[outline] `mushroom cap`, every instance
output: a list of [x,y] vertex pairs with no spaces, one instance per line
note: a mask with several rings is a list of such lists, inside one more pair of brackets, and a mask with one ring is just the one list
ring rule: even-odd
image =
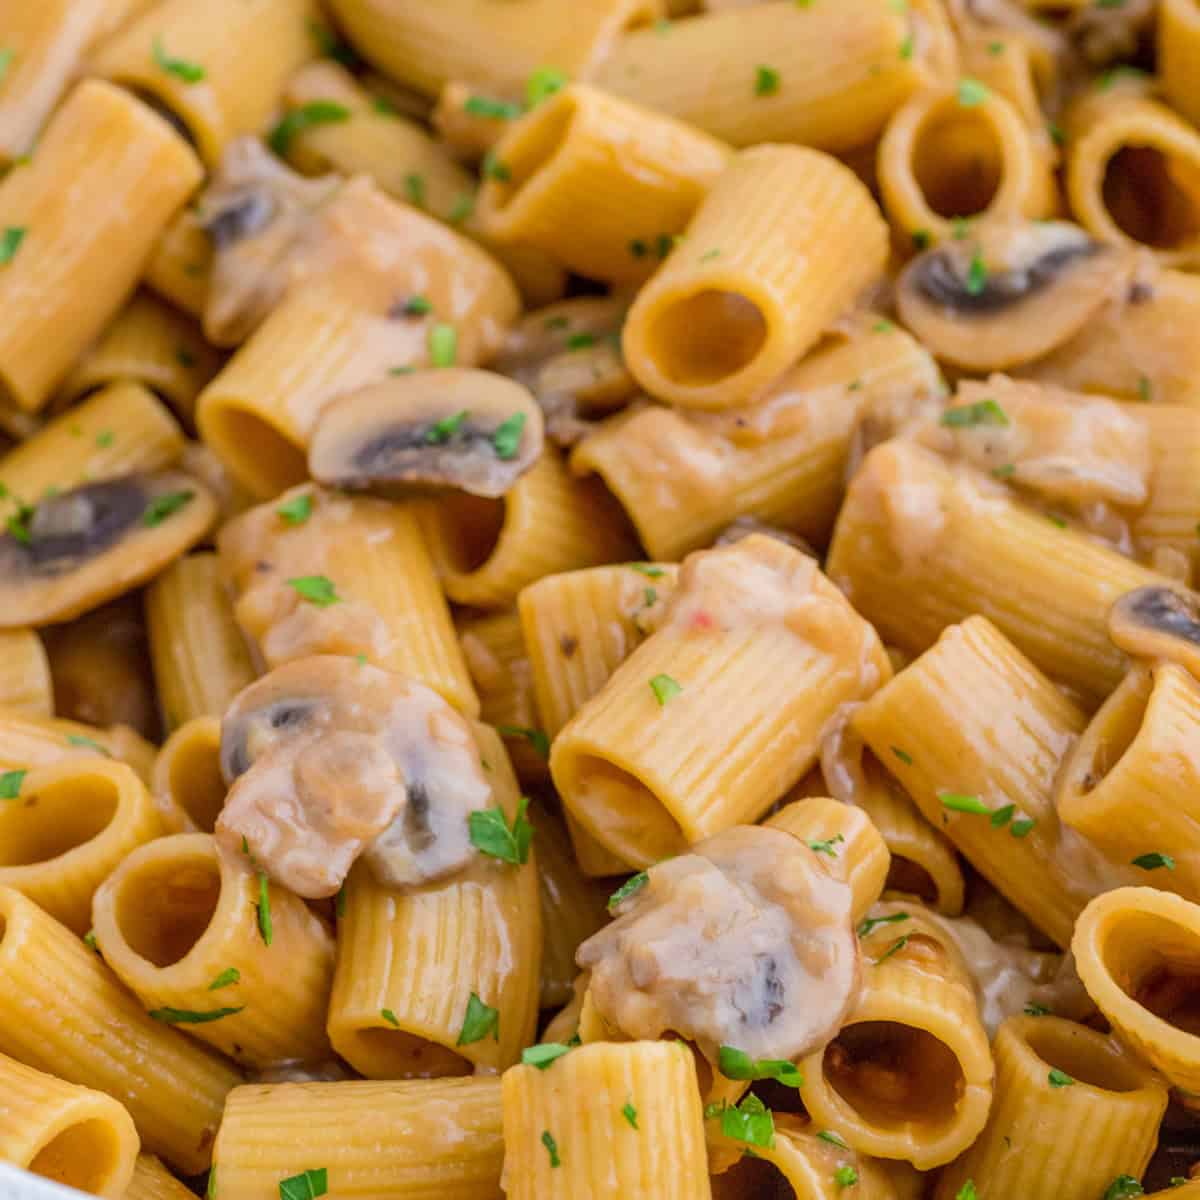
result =
[[858,941],[851,921],[852,893],[847,885],[833,878],[805,843],[778,829],[739,825],[647,870],[647,882],[619,903],[617,920],[579,946],[577,964],[592,971],[591,996],[602,1018],[634,1039],[655,1039],[670,1031],[696,1043],[709,1060],[716,1063],[721,1045],[732,1046],[756,1058],[797,1059],[833,1038],[858,995],[860,976]]
[[1151,584],[1126,593],[1113,604],[1108,617],[1108,635],[1116,646],[1137,659],[1175,661],[1200,680],[1200,595],[1183,589]]
[[231,786],[216,828],[217,839],[231,851],[246,850],[270,876],[302,896],[316,898],[335,894],[357,857],[365,857],[379,881],[393,887],[416,885],[457,872],[475,856],[467,825],[469,812],[489,806],[491,795],[470,724],[433,691],[412,680],[345,656],[325,655],[293,660],[242,690],[227,711],[222,725],[221,769]]
[[997,370],[1020,365],[1042,357],[1075,335],[1102,306],[1130,268],[1129,257],[1092,239],[1085,231],[1067,222],[1025,222],[982,226],[964,238],[946,242],[914,258],[898,280],[897,299],[901,319],[938,358],[970,370]]
[[503,495],[535,463],[543,450],[543,412],[527,388],[499,374],[472,368],[436,368],[393,377],[343,397],[323,412],[310,441],[309,470],[319,482],[351,490],[366,490],[389,495],[450,488],[493,499]]
[[216,516],[218,506],[209,491],[191,476],[177,470],[130,475],[88,483],[44,498],[34,507],[21,509],[0,537],[0,593],[8,596],[0,609],[0,628],[48,625],[72,619],[147,581],[184,553],[206,533]]

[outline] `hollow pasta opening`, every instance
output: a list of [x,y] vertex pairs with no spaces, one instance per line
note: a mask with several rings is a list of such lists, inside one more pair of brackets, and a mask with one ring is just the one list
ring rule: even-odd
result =
[[573,794],[577,804],[586,812],[596,830],[602,830],[616,851],[634,863],[648,857],[651,862],[679,852],[688,844],[682,830],[651,789],[635,776],[605,759],[590,755],[581,755],[575,765]]
[[90,1193],[96,1193],[108,1187],[120,1159],[120,1146],[117,1134],[110,1123],[102,1119],[91,1119],[69,1126],[44,1146],[28,1165],[28,1170],[35,1175]]
[[476,571],[488,561],[497,548],[506,516],[506,505],[504,499],[491,499],[473,496],[463,493],[449,497],[439,503],[436,517],[438,524],[440,545],[434,550],[435,558],[440,556],[452,571],[464,574]]
[[654,321],[649,342],[658,368],[672,382],[687,386],[706,386],[738,374],[757,357],[767,340],[768,328],[765,316],[755,303],[742,294],[718,289],[706,289],[664,305]]
[[473,1067],[468,1060],[443,1046],[402,1030],[375,1027],[357,1030],[346,1041],[339,1041],[338,1050],[346,1060],[361,1071],[377,1078],[409,1079],[455,1077],[471,1074]]
[[1070,779],[1082,796],[1094,790],[1116,766],[1140,733],[1152,693],[1152,684],[1148,676],[1136,683],[1132,676],[1109,699],[1097,715],[1077,747],[1077,759],[1069,765]]
[[912,147],[912,168],[914,177],[930,209],[942,218],[969,217],[985,212],[996,198],[1003,180],[1004,150],[993,124],[980,109],[966,109],[954,99],[931,111],[917,133]]
[[219,729],[216,741],[211,741],[197,733],[182,744],[170,747],[170,757],[168,761],[168,786],[170,794],[201,831],[212,833],[224,803],[226,788],[219,761]]
[[221,888],[220,872],[216,859],[193,858],[185,861],[174,858],[150,860],[141,868],[124,876],[116,896],[115,917],[120,932],[132,951],[161,969],[184,959],[205,933],[217,909]]
[[568,97],[559,97],[543,105],[537,120],[525,123],[524,134],[505,147],[502,162],[507,171],[507,179],[497,179],[494,173],[491,177],[495,181],[494,202],[497,211],[503,211],[535,176],[550,164],[564,144],[577,111],[577,105]]
[[938,898],[938,889],[933,879],[924,867],[913,860],[893,854],[886,881],[885,890],[897,891],[916,896],[930,903],[934,903]]
[[262,418],[229,402],[212,406],[203,422],[205,438],[235,477],[254,493],[274,495],[306,480],[308,475],[306,458],[302,450]]
[[1174,157],[1152,146],[1126,146],[1115,153],[1106,165],[1103,183],[1103,200],[1112,218],[1125,234],[1136,241],[1161,250],[1178,249],[1200,236],[1200,166]]
[[966,1084],[958,1057],[942,1041],[920,1028],[888,1021],[867,1021],[845,1027],[823,1055],[823,1070],[827,1083],[868,1123],[884,1130],[916,1123],[934,1128],[953,1122]]
[[1146,1085],[1145,1076],[1114,1046],[1085,1030],[1081,1037],[1072,1025],[1066,1028],[1055,1022],[1040,1022],[1035,1019],[1025,1025],[1025,1038],[1035,1054],[1050,1067],[1064,1072],[1077,1082],[1112,1092],[1135,1092]]
[[195,149],[199,147],[199,140],[183,113],[176,110],[165,97],[144,87],[132,86],[131,89],[139,100],[145,104],[170,125],[179,136]]
[[773,1164],[761,1158],[742,1157],[730,1170],[714,1178],[714,1196],[724,1196],[753,1197],[757,1200],[795,1200],[796,1192],[783,1173]]
[[36,792],[26,790],[15,800],[4,805],[0,812],[0,867],[30,866],[55,859],[85,844],[100,834],[116,816],[119,803],[119,792],[116,784],[106,778],[89,777],[84,779],[67,779]]

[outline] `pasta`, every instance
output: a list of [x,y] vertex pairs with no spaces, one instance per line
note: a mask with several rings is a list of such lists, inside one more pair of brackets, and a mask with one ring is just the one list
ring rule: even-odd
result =
[[0,0],[0,1194],[47,1200],[53,1181],[112,1200],[1123,1200],[1200,1192],[1200,16],[1191,0]]

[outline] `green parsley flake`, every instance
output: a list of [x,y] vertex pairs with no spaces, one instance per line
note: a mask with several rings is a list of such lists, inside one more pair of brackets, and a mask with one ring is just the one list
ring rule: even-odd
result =
[[341,104],[327,100],[315,100],[293,109],[286,114],[269,135],[268,143],[273,151],[281,157],[286,156],[294,137],[311,128],[324,124],[347,122],[351,116],[350,110]]
[[1036,821],[1031,818],[1024,818],[1013,821],[1009,830],[1010,834],[1013,838],[1020,839],[1026,836],[1035,827]]
[[311,516],[313,504],[311,493],[302,493],[285,502],[276,509],[277,514],[289,524],[294,525],[304,524]]
[[98,953],[99,951],[96,935],[94,930],[89,930],[82,940],[90,949]]
[[542,1043],[523,1049],[521,1063],[533,1066],[540,1070],[546,1070],[559,1058],[568,1053],[572,1047],[561,1043]]
[[1002,41],[991,41],[987,47],[988,53],[993,56],[998,56],[1004,53],[1006,49],[1006,44]]
[[158,1021],[168,1024],[207,1024],[241,1012],[245,1006],[222,1008],[210,1011],[196,1011],[167,1007],[151,1010],[149,1016]]
[[448,214],[447,220],[452,224],[460,224],[472,215],[474,208],[474,198],[468,194],[463,194],[458,196]]
[[758,96],[773,95],[779,91],[781,82],[779,72],[770,66],[760,65],[756,69],[754,92]]
[[1057,1068],[1052,1068],[1048,1074],[1048,1081],[1051,1087],[1057,1089],[1072,1086],[1076,1081],[1069,1075]]
[[651,578],[661,578],[665,573],[663,568],[651,563],[629,563],[629,568]]
[[407,173],[404,178],[406,196],[412,205],[419,208],[426,208],[426,184],[424,176],[418,173]]
[[751,1093],[747,1095],[740,1105],[728,1105],[720,1111],[721,1131],[726,1137],[766,1148],[772,1148],[775,1143],[775,1133],[773,1115],[758,1097]]
[[915,45],[914,38],[910,33],[901,43],[899,49],[899,57],[903,60],[908,60],[913,57]]
[[[339,890],[335,898],[335,914],[338,919],[345,918],[347,901],[345,884]],[[365,663],[365,656],[359,656]]]
[[649,882],[647,871],[641,871],[627,879],[610,897],[607,903],[608,910],[612,912],[619,904],[642,889]]
[[541,1136],[541,1141],[548,1153],[551,1168],[558,1168],[561,1164],[561,1160],[559,1156],[557,1144],[554,1138],[548,1130],[544,1130]]
[[12,62],[15,57],[15,51],[10,48],[0,48],[0,83],[4,79]]
[[1104,1193],[1103,1200],[1130,1200],[1130,1198],[1144,1196],[1144,1190],[1137,1179],[1127,1174],[1122,1174],[1115,1178]]
[[258,874],[259,880],[259,899],[256,905],[258,927],[264,944],[269,947],[273,940],[273,925],[270,901],[269,882],[266,873],[260,870]]
[[279,1200],[316,1200],[328,1192],[327,1168],[315,1168],[306,1170],[295,1176],[279,1181]]
[[206,70],[202,65],[180,58],[170,56],[165,49],[161,37],[155,37],[153,44],[153,59],[162,70],[188,84],[193,84],[205,80]]
[[569,76],[562,71],[552,67],[540,67],[531,74],[526,84],[526,103],[528,108],[534,108],[569,84]]
[[428,348],[431,363],[434,367],[443,368],[454,366],[457,354],[457,331],[453,325],[438,322],[429,329]]
[[914,248],[919,251],[923,251],[929,247],[932,240],[931,235],[926,229],[914,230],[911,236]]
[[514,865],[527,863],[534,830],[526,815],[529,802],[527,797],[521,797],[512,826],[508,825],[503,808],[494,808],[475,810],[468,815],[469,834],[472,844],[483,853]]
[[1023,1012],[1026,1016],[1038,1017],[1052,1014],[1052,1010],[1047,1006],[1040,1003],[1031,1001],[1024,1005]]
[[335,584],[325,575],[315,575],[294,578],[286,580],[286,584],[291,587],[306,601],[318,607],[328,607],[341,601],[341,597],[337,594]]
[[525,413],[518,412],[509,417],[497,427],[491,438],[491,442],[497,456],[503,461],[509,461],[517,456],[527,418]]
[[909,753],[898,747],[892,745],[891,749],[893,754],[903,763],[909,766],[913,765],[913,761],[912,757]]
[[1016,805],[1010,803],[992,812],[990,822],[993,827],[1000,828],[1010,822],[1015,814],[1016,810]]
[[623,1116],[627,1122],[635,1131],[638,1130],[638,1115],[636,1107],[628,1100],[623,1106],[621,1111]]
[[381,1016],[389,1025],[399,1028],[400,1023],[393,1010],[389,1008],[384,1008],[379,1011]]
[[684,690],[681,685],[670,676],[665,674],[658,674],[649,681],[649,685],[660,707],[664,707]]
[[569,336],[566,341],[566,349],[570,351],[576,351],[589,348],[595,345],[596,340],[594,335],[588,332],[580,332]]
[[475,992],[471,992],[461,1031],[455,1044],[460,1046],[477,1043],[485,1039],[490,1034],[497,1043],[499,1039],[499,1010],[484,1003]]
[[991,815],[991,810],[977,797],[947,792],[939,793],[939,799],[943,807],[952,811],[978,815]]
[[720,248],[712,248],[700,257],[699,262],[704,263],[715,259],[720,256],[721,252]]
[[156,497],[150,501],[143,513],[143,525],[150,527],[158,526],[167,518],[179,511],[192,501],[195,496],[195,492],[190,490],[167,493]]
[[208,1177],[205,1195],[205,1200],[216,1200],[217,1192],[217,1169],[214,1164],[210,1169]]
[[230,967],[219,973],[208,986],[207,990],[210,991],[220,990],[226,987],[239,983],[241,978],[238,968]]
[[842,834],[838,834],[831,838],[823,841],[811,840],[805,842],[814,853],[823,854],[832,858],[838,858],[838,853],[834,847],[845,840]]
[[803,1085],[803,1077],[793,1062],[786,1060],[764,1059],[756,1060],[743,1051],[728,1045],[722,1045],[719,1049],[719,1069],[722,1075],[731,1080],[752,1080],[773,1079],[789,1087],[798,1088]]
[[435,422],[424,432],[424,443],[431,445],[439,445],[447,443],[460,428],[469,415],[469,411],[465,409]]
[[521,106],[514,103],[497,100],[483,95],[473,94],[464,103],[464,111],[473,115],[496,120],[511,120],[520,116],[522,112]]
[[361,60],[352,48],[336,36],[332,30],[315,21],[310,21],[308,28],[322,56],[339,62],[346,67],[353,69],[362,65]]
[[973,1180],[968,1179],[958,1191],[955,1196],[955,1200],[977,1200],[977,1190]]
[[96,435],[95,441],[95,445],[99,448],[103,449],[110,448],[113,444],[115,440],[115,434],[110,430],[105,430]]
[[1004,411],[995,400],[990,398],[970,404],[948,408],[941,414],[940,421],[941,426],[953,428],[970,428],[982,425],[989,426],[1006,427],[1010,425],[1009,419]]
[[849,1145],[840,1134],[830,1130],[824,1130],[818,1132],[816,1136],[821,1140],[842,1149],[849,1150]]
[[905,911],[882,917],[864,919],[857,927],[857,935],[861,938],[867,937],[877,928],[881,926],[898,923],[910,919],[910,914]]
[[89,749],[98,753],[105,757],[112,757],[111,752],[97,741],[85,735],[69,734],[66,739],[68,745]]
[[1152,384],[1148,377],[1141,375],[1138,381],[1138,393],[1139,399],[1143,402],[1150,402],[1152,399]]
[[853,1167],[848,1165],[844,1165],[837,1168],[833,1176],[834,1181],[839,1189],[844,1189],[857,1183],[859,1178],[857,1170]]
[[190,369],[196,365],[196,359],[190,350],[185,347],[180,347],[176,352],[176,359],[181,366]]
[[1132,860],[1132,865],[1148,871],[1163,868],[1174,871],[1176,863],[1171,855],[1160,852],[1152,852],[1137,856]]
[[895,940],[880,957],[874,960],[874,965],[880,965],[899,952],[907,945],[909,939],[907,934]]
[[512,176],[511,169],[508,165],[498,158],[494,151],[489,151],[484,157],[481,167],[482,174],[486,178],[493,179],[499,182],[509,182]]
[[531,746],[538,755],[544,759],[548,759],[550,751],[550,740],[544,731],[532,728],[509,725],[499,725],[496,730],[504,737],[517,737],[524,738]]
[[981,251],[977,249],[973,255],[969,265],[965,288],[968,295],[973,296],[981,296],[986,289],[989,273]]
[[432,305],[428,298],[422,295],[414,294],[407,299],[402,307],[403,314],[408,316],[425,315],[432,311]]
[[964,78],[959,81],[957,92],[957,100],[960,106],[966,108],[976,107],[983,104],[988,100],[990,92],[987,86],[978,80],[971,78]]
[[19,796],[23,781],[27,773],[27,769],[18,769],[4,772],[0,777],[0,800],[12,800]]

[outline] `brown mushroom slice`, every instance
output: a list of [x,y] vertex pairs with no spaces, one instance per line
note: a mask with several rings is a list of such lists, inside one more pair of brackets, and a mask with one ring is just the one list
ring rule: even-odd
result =
[[225,150],[219,172],[200,198],[200,216],[216,250],[203,322],[207,340],[221,346],[235,346],[249,336],[279,300],[290,281],[290,267],[297,256],[307,252],[313,214],[335,193],[343,181],[336,175],[307,180],[287,167],[255,138],[245,137],[233,141]]
[[437,694],[419,683],[348,657],[325,655],[296,660],[276,669],[242,691],[229,708],[222,725],[221,767],[230,789],[214,835],[230,851],[248,853],[270,877],[300,895],[314,899],[336,894],[357,857],[363,856],[384,886],[405,887],[452,875],[466,865],[476,853],[469,837],[468,814],[489,807],[491,794],[470,724]]
[[1152,585],[1127,592],[1114,603],[1108,618],[1108,634],[1114,644],[1133,657],[1152,661],[1165,660],[1180,664],[1195,678],[1200,679],[1200,595],[1180,589]]
[[1073,337],[1110,297],[1114,286],[1129,268],[1129,257],[1090,238],[1081,228],[1063,221],[984,225],[960,239],[951,240],[916,257],[899,277],[898,308],[902,320],[936,357],[973,371],[1003,369],[1034,361]]
[[399,375],[346,396],[329,407],[318,422],[309,447],[309,471],[319,482],[345,489],[395,495],[430,489],[455,489],[482,497],[499,498],[536,462],[543,448],[544,431],[542,410],[527,389],[515,381],[489,371],[467,368],[440,368]]
[[859,948],[851,920],[850,887],[834,879],[804,843],[781,830],[739,825],[647,870],[644,885],[630,884],[616,909],[617,920],[584,942],[577,953],[577,964],[592,971],[590,995],[601,1017],[632,1039],[654,1039],[671,1032],[696,1043],[711,1063],[725,1044],[757,1058],[793,1060],[822,1046],[834,1036],[859,993]]
[[207,532],[216,515],[216,504],[209,492],[191,476],[176,470],[152,474],[131,475],[90,483],[46,497],[35,506],[21,507],[0,537],[0,628],[49,625],[72,619],[149,580],[197,542]]

